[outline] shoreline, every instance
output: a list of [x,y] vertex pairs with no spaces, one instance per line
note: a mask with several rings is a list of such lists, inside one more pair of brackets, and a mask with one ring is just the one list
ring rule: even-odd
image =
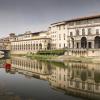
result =
[[100,63],[100,57],[84,57],[80,56],[82,57],[71,56],[61,55],[63,56],[51,55],[36,55],[38,54],[34,55],[25,55],[19,54],[21,55],[10,55],[12,56],[16,56],[27,57],[32,59],[36,59],[46,61],[60,62],[74,62],[87,63]]

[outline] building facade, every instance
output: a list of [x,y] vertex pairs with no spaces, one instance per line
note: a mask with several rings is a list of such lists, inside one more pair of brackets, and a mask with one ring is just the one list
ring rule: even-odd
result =
[[[55,23],[51,24],[47,31],[35,32],[33,33],[29,31],[24,33],[24,34],[15,35],[14,33],[11,33],[10,36],[4,39],[0,39],[0,49],[1,47],[4,48],[4,43],[5,44],[7,48],[8,42],[9,44],[9,48],[11,48],[11,53],[14,54],[19,54],[36,53],[37,51],[44,50],[48,50],[63,49],[67,49],[68,52],[65,54],[68,54],[68,56],[100,56],[100,15],[94,15],[96,16],[91,16],[79,18],[69,20]],[[7,45],[6,44],[7,42]]]
[[66,22],[60,22],[56,23],[51,24],[50,28],[49,26],[49,35],[51,39],[51,49],[62,49],[67,47],[67,35],[68,37],[67,32],[67,26]]
[[11,45],[12,49],[11,47],[11,53],[14,54],[23,54],[32,53],[36,53],[38,51],[42,50],[46,50],[50,49],[50,43],[51,39],[49,38],[47,34],[49,33],[47,32],[37,32],[33,33],[29,32],[26,32],[26,33],[18,35],[11,39]]
[[50,36],[52,40],[51,43],[51,48],[54,49],[58,49],[67,48],[68,50],[68,55],[71,56],[100,56],[100,15],[94,15],[96,16],[91,16],[78,18],[65,21],[52,24],[51,23],[51,27],[49,29]]
[[100,56],[100,15],[98,16],[92,16],[80,18],[75,19],[67,21],[68,25],[68,41],[69,55],[74,56]]

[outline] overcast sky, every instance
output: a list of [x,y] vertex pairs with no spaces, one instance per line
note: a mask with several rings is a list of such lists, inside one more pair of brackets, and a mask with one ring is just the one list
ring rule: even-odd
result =
[[76,18],[76,17],[92,15],[96,14],[100,14],[100,0],[0,0],[0,35],[3,36],[6,34],[6,35],[12,32],[19,34],[23,33],[28,30],[29,32],[29,30],[33,32],[42,30],[46,30],[48,26],[52,23],[54,23],[60,21],[67,20],[72,18]]

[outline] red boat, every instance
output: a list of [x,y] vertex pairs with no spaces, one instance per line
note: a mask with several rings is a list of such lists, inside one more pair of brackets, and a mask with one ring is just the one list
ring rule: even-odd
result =
[[10,70],[11,68],[11,64],[7,63],[5,64],[4,65],[4,66],[6,70]]

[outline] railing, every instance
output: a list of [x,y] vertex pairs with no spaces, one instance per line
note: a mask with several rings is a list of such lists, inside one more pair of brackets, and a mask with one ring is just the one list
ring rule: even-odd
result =
[[67,50],[100,50],[100,48],[70,48]]

